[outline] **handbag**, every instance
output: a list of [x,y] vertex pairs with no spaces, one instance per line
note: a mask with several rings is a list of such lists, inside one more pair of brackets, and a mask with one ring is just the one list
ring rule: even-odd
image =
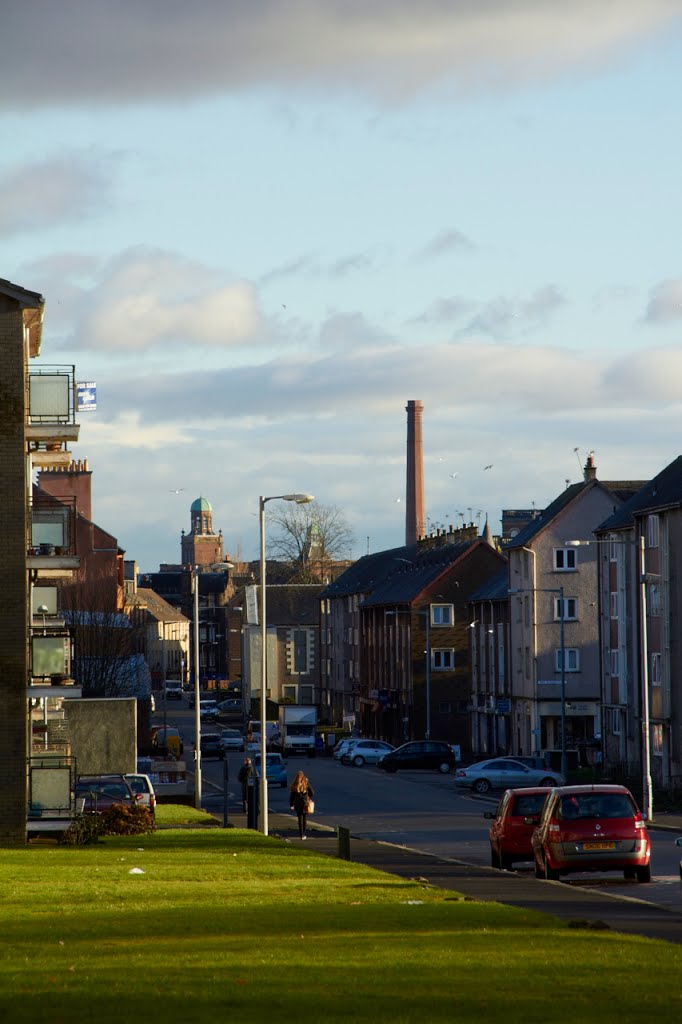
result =
[[314,813],[315,807],[314,801],[308,797],[306,802],[304,806],[305,813],[310,814]]

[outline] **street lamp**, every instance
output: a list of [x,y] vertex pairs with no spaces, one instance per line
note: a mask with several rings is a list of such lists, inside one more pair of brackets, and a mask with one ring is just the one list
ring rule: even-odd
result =
[[[642,777],[644,812],[645,819],[651,821],[653,817],[653,791],[651,769],[650,724],[649,676],[648,661],[647,608],[646,585],[650,574],[646,572],[645,538],[642,533],[639,538],[639,562],[641,649],[640,661],[641,665],[642,687],[641,699],[642,707]],[[592,540],[573,540],[567,542],[569,546],[576,547],[607,544],[626,545],[637,543],[634,538],[608,538]]]
[[561,722],[561,764],[560,771],[562,776],[566,779],[566,692],[565,639],[565,617],[564,588],[561,586],[557,588],[533,588],[529,590],[522,588],[515,588],[507,590],[510,595],[526,592],[534,593],[539,592],[558,594],[560,603],[559,607],[560,615],[560,650],[561,672],[560,678]]
[[305,504],[313,501],[315,496],[305,493],[295,493],[287,495],[259,496],[260,553],[260,599],[261,635],[261,678],[260,723],[261,727],[260,750],[261,767],[260,778],[260,812],[261,830],[264,835],[269,834],[268,821],[267,760],[266,712],[267,694],[267,665],[266,590],[265,539],[265,505],[268,501],[277,500],[293,501],[297,504]]

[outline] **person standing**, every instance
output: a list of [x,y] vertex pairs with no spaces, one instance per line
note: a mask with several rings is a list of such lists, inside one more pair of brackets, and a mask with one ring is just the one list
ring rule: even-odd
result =
[[255,773],[251,758],[245,757],[244,761],[238,772],[238,780],[241,784],[242,802],[242,809],[246,814],[247,808],[248,787],[250,783],[255,785]]
[[299,835],[302,841],[306,839],[306,833],[307,816],[311,811],[311,803],[314,797],[314,791],[308,779],[302,771],[298,771],[290,787],[290,808],[296,812],[298,820]]

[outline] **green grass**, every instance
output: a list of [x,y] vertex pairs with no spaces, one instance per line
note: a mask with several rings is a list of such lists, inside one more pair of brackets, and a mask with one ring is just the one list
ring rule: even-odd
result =
[[569,928],[543,915],[470,900],[244,830],[165,828],[143,837],[111,837],[92,847],[40,846],[0,851],[0,1022],[157,1022],[346,1022],[489,1022],[551,1024],[555,1021],[638,1021],[659,1015],[670,1021],[682,1016],[680,983],[682,952],[678,946],[610,933]]

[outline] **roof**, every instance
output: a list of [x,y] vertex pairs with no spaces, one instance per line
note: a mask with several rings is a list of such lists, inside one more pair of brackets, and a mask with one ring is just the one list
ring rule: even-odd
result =
[[568,486],[540,514],[507,543],[506,550],[512,550],[526,546],[539,534],[570,504],[584,492],[596,486],[605,490],[622,502],[626,501],[642,487],[643,481],[604,481],[592,479]]
[[485,600],[489,601],[504,600],[508,599],[509,585],[508,568],[505,566],[499,573],[492,577],[480,587],[469,597],[469,601],[476,602]]
[[128,598],[126,603],[130,606],[143,607],[158,621],[168,621],[187,622],[186,617],[179,612],[152,589],[138,587],[137,592]]
[[210,512],[212,511],[212,507],[208,500],[200,496],[192,503],[190,511],[193,512],[207,511]]
[[409,545],[370,554],[363,556],[325,588],[321,596],[325,598],[333,598],[359,594],[369,594],[393,572],[406,563],[411,563],[416,559],[418,552],[418,545]]
[[[267,611],[267,622],[273,625],[319,625],[319,606],[321,594],[324,588],[324,584],[307,584],[273,585],[267,584],[266,589]],[[260,587],[258,587],[258,595],[260,601]]]
[[485,540],[479,538],[420,550],[411,565],[398,561],[386,579],[380,582],[369,597],[361,603],[363,607],[413,602],[429,585],[433,583],[446,571],[460,561],[477,546],[490,547]]
[[636,516],[669,507],[675,507],[682,504],[682,456],[678,456],[675,460],[662,470],[656,477],[640,486],[636,493],[620,508],[600,524],[595,532],[610,531],[632,527]]

